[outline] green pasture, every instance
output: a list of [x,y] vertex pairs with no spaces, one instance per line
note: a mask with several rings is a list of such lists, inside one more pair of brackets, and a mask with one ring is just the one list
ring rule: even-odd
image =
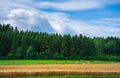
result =
[[107,64],[116,63],[120,63],[120,62],[110,61],[99,61],[89,60],[91,61],[85,60],[0,60],[0,65],[31,65],[44,64]]

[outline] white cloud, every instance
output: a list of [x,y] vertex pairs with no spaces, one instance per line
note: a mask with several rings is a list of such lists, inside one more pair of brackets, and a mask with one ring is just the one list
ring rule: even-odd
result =
[[99,25],[102,25],[106,27],[117,27],[119,30],[120,24],[120,17],[115,17],[117,18],[103,18],[95,20],[90,20],[89,23],[92,24],[97,25],[95,26]]
[[4,23],[8,24],[8,23],[14,26],[17,26],[19,28],[17,29],[24,30],[28,30],[41,31],[46,32],[44,31],[49,32],[53,32],[53,30],[48,22],[45,18],[40,17],[38,12],[32,10],[20,9],[13,9],[15,10],[11,10],[8,14],[7,16],[6,14],[6,20],[3,20],[2,23]]
[[106,18],[102,19],[102,20],[115,22],[119,22],[120,24],[120,17],[116,17],[118,18]]
[[33,24],[37,21],[36,18],[38,14],[37,12],[28,10],[20,9],[16,9],[11,11],[10,12],[7,16],[8,19],[18,19],[18,21],[20,21],[24,22],[24,21],[28,24]]
[[67,24],[69,21],[67,20],[69,20],[66,14],[62,13],[58,13],[54,12],[55,13],[43,13],[43,15],[42,16],[48,20],[50,24],[54,29],[57,33],[59,33],[63,34],[66,28],[70,26],[67,26]]
[[49,1],[45,2],[40,2],[36,5],[38,5],[38,7],[43,8],[51,8],[59,10],[67,11],[76,10],[84,10],[97,9],[101,8],[107,5],[118,3],[120,3],[120,1],[118,0],[110,0],[112,1],[108,0],[66,0],[62,2],[49,2],[51,1],[47,2]]
[[[0,22],[3,23],[8,23],[18,27],[18,29],[23,30],[27,30],[40,31],[45,32],[43,31],[50,32],[56,32],[62,34],[82,34],[93,37],[94,36],[105,36],[103,37],[110,36],[116,36],[120,37],[120,28],[119,28],[112,26],[106,26],[102,21],[100,24],[88,22],[87,23],[80,20],[73,20],[68,17],[67,14],[66,14],[62,12],[46,12],[36,8],[34,8],[39,6],[33,4],[39,4],[37,3],[36,3],[31,0],[27,2],[26,0],[24,4],[22,1],[15,0],[15,2],[14,2],[11,0],[4,0],[0,6],[3,9],[0,9]],[[63,1],[61,7],[60,5],[61,3],[53,3],[54,7],[52,5],[52,8],[60,9],[61,11],[63,7],[66,8],[62,10],[65,10],[83,10],[96,8],[100,7],[99,8],[103,7],[100,5],[104,3],[92,5],[89,3],[90,5],[86,5],[86,3],[85,3],[84,0],[75,0],[77,1],[70,0],[66,0],[64,3]],[[104,21],[107,20],[107,21],[112,19],[104,19]],[[98,0],[92,0],[91,2],[96,1]],[[79,1],[81,4],[81,6],[80,3],[78,7],[78,5]],[[67,4],[70,2],[70,5]],[[45,5],[44,6],[42,5],[43,9]],[[81,1],[83,1],[83,2],[83,3],[81,3]],[[66,7],[64,6],[66,3]],[[50,7],[48,6],[46,5],[46,7]],[[8,3],[13,2],[10,4]],[[71,6],[72,4],[72,7],[68,7]],[[100,22],[99,20],[96,21]],[[40,1],[39,5],[41,3]],[[97,22],[94,20],[93,20],[93,21]],[[88,1],[89,2],[90,2],[90,0]],[[50,3],[52,2],[47,2]],[[110,2],[113,3],[115,2]],[[111,24],[110,22],[109,25]],[[115,1],[117,0],[113,0]],[[51,3],[50,5],[51,7]]]
[[48,19],[49,22],[53,28],[54,28],[57,33],[66,34],[73,34],[71,35],[79,34],[77,35],[82,34],[93,37],[94,36],[103,36],[101,37],[105,36],[103,37],[110,36],[120,36],[120,28],[119,28],[112,26],[106,26],[102,24],[104,23],[99,24],[93,23],[87,23],[83,22],[80,20],[72,20],[68,18],[68,16],[62,13],[46,13],[42,16],[44,16],[44,18]]

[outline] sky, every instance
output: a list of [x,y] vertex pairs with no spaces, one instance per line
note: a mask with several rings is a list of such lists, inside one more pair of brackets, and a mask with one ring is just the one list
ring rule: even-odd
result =
[[18,26],[16,27],[20,30],[26,31],[27,30],[41,32],[54,33],[58,33],[64,35],[64,34],[77,35],[82,34],[91,37],[105,37],[109,36],[120,37],[120,0],[0,0],[0,23],[3,24],[10,24],[15,27]]

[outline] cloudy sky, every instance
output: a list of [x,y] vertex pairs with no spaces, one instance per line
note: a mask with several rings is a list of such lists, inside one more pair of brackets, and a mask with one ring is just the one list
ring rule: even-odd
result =
[[14,26],[14,27],[17,26],[19,30],[30,30],[35,31],[52,33],[69,34],[73,35],[78,34],[76,35],[83,34],[91,37],[96,36],[104,37],[111,36],[115,36],[120,37],[120,0],[0,0],[0,23],[5,24],[10,24]]

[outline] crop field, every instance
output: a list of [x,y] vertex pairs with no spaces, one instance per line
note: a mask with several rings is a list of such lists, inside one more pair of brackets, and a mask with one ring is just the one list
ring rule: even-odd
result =
[[116,64],[47,64],[31,65],[18,65],[0,66],[0,77],[18,77],[25,76],[23,77],[32,76],[59,76],[70,75],[68,76],[77,75],[99,75],[97,76],[102,75],[109,75],[113,76],[120,75],[120,64],[118,63],[114,63]]

